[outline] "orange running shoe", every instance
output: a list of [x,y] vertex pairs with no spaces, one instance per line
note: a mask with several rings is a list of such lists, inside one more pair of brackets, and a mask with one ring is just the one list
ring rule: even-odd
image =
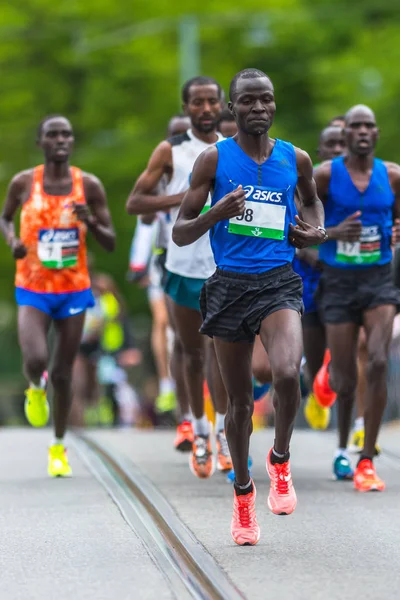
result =
[[182,452],[187,452],[191,451],[194,439],[193,427],[191,421],[184,421],[178,425],[175,438],[174,445],[175,449]]
[[332,389],[329,384],[329,376],[328,367],[331,360],[331,355],[329,349],[326,349],[323,364],[317,374],[314,380],[313,385],[313,391],[320,405],[325,408],[328,408],[332,406],[336,400],[336,393]]
[[354,485],[355,489],[361,492],[376,491],[382,491],[385,489],[385,485],[384,481],[377,476],[375,468],[371,460],[366,458],[360,461],[357,466],[354,475]]
[[217,458],[217,469],[223,472],[232,470],[233,466],[225,433],[224,431],[221,431],[216,434]]
[[215,461],[212,452],[210,440],[210,436],[196,435],[193,440],[192,451],[189,461],[189,465],[191,470],[194,475],[200,478],[209,478],[214,473],[215,467]]
[[257,522],[255,508],[256,490],[253,480],[253,491],[244,495],[237,495],[234,489],[234,493],[233,514],[231,524],[231,532],[234,542],[239,545],[256,545],[260,538],[260,529]]
[[274,514],[281,515],[289,515],[295,510],[297,503],[297,496],[292,481],[290,466],[290,461],[280,464],[278,463],[272,464],[271,459],[272,447],[267,458],[266,465],[267,471],[271,481],[270,490],[268,498],[268,507]]

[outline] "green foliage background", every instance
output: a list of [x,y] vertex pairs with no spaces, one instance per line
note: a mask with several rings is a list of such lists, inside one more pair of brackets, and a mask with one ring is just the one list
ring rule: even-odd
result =
[[[331,117],[344,112],[353,104],[363,102],[375,108],[382,131],[379,152],[383,158],[398,159],[398,101],[400,89],[400,70],[399,3],[395,0],[352,0],[251,0],[236,6],[226,0],[185,1],[139,0],[130,3],[120,0],[15,0],[1,5],[0,48],[1,79],[0,84],[1,145],[0,150],[0,189],[4,197],[8,182],[15,172],[41,162],[41,157],[35,147],[35,130],[40,119],[48,113],[61,112],[70,118],[76,130],[75,164],[98,175],[105,184],[118,237],[118,249],[112,256],[96,249],[97,266],[112,273],[124,291],[132,314],[147,310],[146,293],[125,283],[129,247],[136,220],[126,215],[124,207],[127,196],[137,176],[144,167],[152,148],[163,138],[169,117],[180,110],[179,92],[181,83],[178,27],[185,17],[192,15],[197,20],[200,37],[201,73],[216,77],[226,90],[233,75],[242,68],[251,66],[263,69],[271,76],[276,88],[277,112],[273,135],[288,139],[309,151],[313,158],[319,131]],[[1,299],[12,303],[14,265],[7,247],[2,243],[0,277]]]

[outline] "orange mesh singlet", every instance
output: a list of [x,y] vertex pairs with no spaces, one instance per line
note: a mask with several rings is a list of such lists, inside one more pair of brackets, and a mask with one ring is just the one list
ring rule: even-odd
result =
[[87,228],[85,224],[77,219],[73,212],[73,203],[86,203],[81,170],[75,167],[70,167],[73,184],[71,193],[65,196],[52,196],[45,193],[43,186],[44,165],[34,168],[33,181],[30,197],[24,204],[21,211],[20,228],[20,238],[28,250],[27,255],[24,259],[16,260],[17,266],[15,283],[17,287],[40,293],[64,293],[82,291],[90,288],[90,280],[87,267],[86,234]]

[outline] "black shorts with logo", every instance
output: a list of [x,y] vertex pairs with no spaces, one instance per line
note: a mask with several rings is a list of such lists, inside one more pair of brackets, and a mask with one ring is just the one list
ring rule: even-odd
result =
[[202,288],[200,298],[200,304],[203,320],[200,332],[211,337],[218,337],[226,341],[237,342],[243,341],[252,342],[260,330],[261,322],[269,315],[281,309],[292,309],[302,315],[303,309],[302,293],[303,287],[301,277],[294,272],[291,263],[260,274],[251,274],[225,271],[219,269],[207,280]]
[[400,291],[394,284],[391,264],[357,269],[342,269],[324,265],[323,272],[316,293],[316,298],[324,323],[335,324],[350,322],[363,325],[363,312],[383,305],[393,305],[399,308],[400,302]]

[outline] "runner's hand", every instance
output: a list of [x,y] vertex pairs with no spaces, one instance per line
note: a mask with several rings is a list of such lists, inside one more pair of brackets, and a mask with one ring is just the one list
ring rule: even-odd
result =
[[228,219],[243,215],[245,210],[245,192],[240,184],[237,189],[227,194],[213,206],[213,211],[217,221]]
[[304,222],[296,214],[295,219],[297,224],[295,226],[291,224],[289,226],[289,242],[297,248],[305,248],[311,246],[318,245],[325,241],[326,237],[323,232],[319,230],[315,227]]
[[331,236],[335,239],[342,241],[350,242],[354,242],[359,241],[361,235],[362,225],[361,221],[358,219],[361,215],[361,211],[357,211],[348,217],[337,226],[333,228],[335,234]]
[[398,218],[394,220],[394,224],[392,228],[392,245],[396,245],[396,244],[400,243],[400,218],[399,220]]
[[26,247],[19,238],[14,238],[10,244],[10,249],[11,247],[13,257],[17,260],[20,259],[24,258],[27,254],[27,249]]
[[88,224],[90,220],[91,214],[90,210],[87,204],[73,202],[73,210],[72,212],[76,215],[77,219]]

